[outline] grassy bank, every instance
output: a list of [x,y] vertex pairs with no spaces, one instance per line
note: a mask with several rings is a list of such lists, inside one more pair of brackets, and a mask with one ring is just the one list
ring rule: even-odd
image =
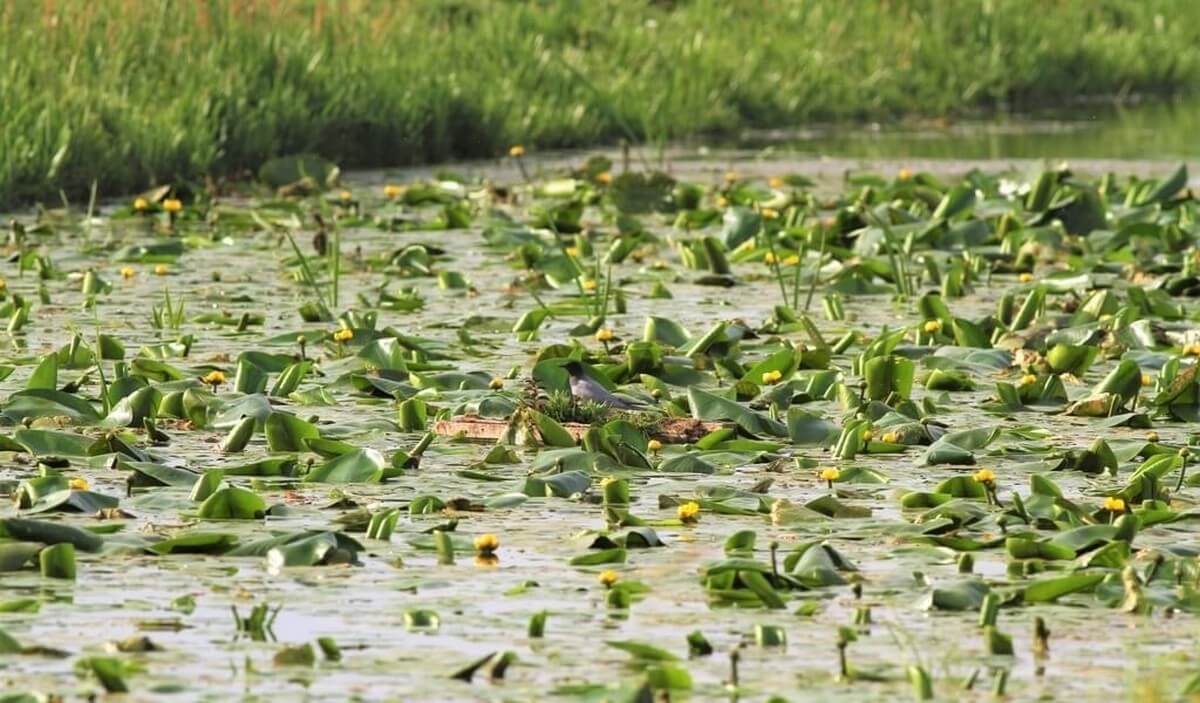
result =
[[553,0],[518,2],[475,0],[258,0],[28,0],[0,8],[0,204],[85,192],[95,180],[102,195],[129,192],[150,184],[239,172],[277,154],[314,150],[347,166],[374,166],[496,154],[517,141],[542,148],[608,142],[625,137],[652,141],[705,132],[901,113],[944,114],[968,108],[1024,105],[1119,93],[1168,94],[1190,89],[1200,78],[1200,4],[1186,0],[992,0],[988,1],[702,0]]

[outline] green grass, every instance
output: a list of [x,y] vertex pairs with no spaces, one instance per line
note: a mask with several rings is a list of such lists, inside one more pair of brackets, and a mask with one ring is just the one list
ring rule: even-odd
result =
[[1200,4],[1187,0],[769,0],[553,0],[510,2],[495,0],[178,0],[26,0],[0,8],[0,204],[85,194],[95,180],[102,196],[126,193],[154,184],[242,173],[272,155],[314,150],[350,168],[498,155],[512,142],[543,148],[609,143],[624,138],[653,142],[701,133],[727,133],[743,127],[797,125],[806,121],[954,112],[1061,102],[1088,95],[1167,94],[1188,91],[1200,77]]

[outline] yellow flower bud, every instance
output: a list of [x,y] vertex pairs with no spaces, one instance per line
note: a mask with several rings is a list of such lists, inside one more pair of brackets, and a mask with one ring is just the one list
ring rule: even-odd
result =
[[485,555],[489,555],[495,552],[499,546],[499,541],[497,536],[490,533],[486,533],[475,538],[474,543],[474,547],[479,554]]
[[699,516],[700,508],[699,504],[693,501],[689,501],[678,506],[677,515],[680,520],[685,523],[693,523],[699,521]]
[[513,158],[519,158],[524,156],[526,152],[524,145],[517,144],[510,147],[509,152],[509,156]]
[[1112,513],[1121,513],[1125,512],[1126,508],[1125,502],[1121,497],[1110,496],[1105,498],[1103,505],[1103,509]]

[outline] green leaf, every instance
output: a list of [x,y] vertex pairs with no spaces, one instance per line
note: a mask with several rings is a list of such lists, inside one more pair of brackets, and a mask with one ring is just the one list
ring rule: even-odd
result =
[[590,566],[610,564],[618,564],[625,563],[628,554],[624,548],[612,548],[584,554],[574,557],[568,562],[572,566]]
[[1052,602],[1065,595],[1078,592],[1091,590],[1105,578],[1105,574],[1090,572],[1078,572],[1076,573],[1039,580],[1023,589],[1023,598],[1025,602],[1030,603]]
[[233,486],[228,486],[218,490],[211,495],[199,506],[198,517],[205,519],[230,519],[239,520],[262,519],[265,515],[267,507],[266,503],[255,491]]
[[735,422],[744,431],[755,436],[767,435],[787,436],[787,427],[779,422],[758,414],[735,402],[692,386],[688,388],[688,396],[693,415],[696,419],[711,421],[727,420]]
[[375,449],[363,448],[344,454],[314,468],[305,478],[305,482],[314,483],[377,483],[381,481],[387,464],[382,454]]
[[179,554],[224,554],[236,546],[239,540],[236,535],[228,533],[200,531],[190,531],[173,537],[153,543],[146,549],[158,555]]
[[92,532],[68,525],[51,522],[18,518],[0,519],[0,536],[7,536],[19,541],[32,542],[39,542],[49,545],[68,543],[85,552],[95,552],[100,550],[104,542],[103,538]]
[[273,452],[300,452],[308,450],[304,440],[320,437],[320,432],[316,426],[289,413],[275,412],[266,417],[264,430],[269,449]]
[[640,660],[655,662],[671,662],[679,660],[677,656],[665,650],[655,646],[630,640],[621,641],[606,641],[605,644],[625,652]]
[[44,356],[26,383],[26,390],[53,390],[57,389],[58,367],[58,356],[55,352]]

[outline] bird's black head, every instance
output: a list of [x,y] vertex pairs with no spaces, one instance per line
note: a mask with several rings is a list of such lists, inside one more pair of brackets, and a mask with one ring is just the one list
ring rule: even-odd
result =
[[572,360],[563,365],[563,367],[572,378],[581,378],[584,374],[584,369],[582,363],[576,360]]

